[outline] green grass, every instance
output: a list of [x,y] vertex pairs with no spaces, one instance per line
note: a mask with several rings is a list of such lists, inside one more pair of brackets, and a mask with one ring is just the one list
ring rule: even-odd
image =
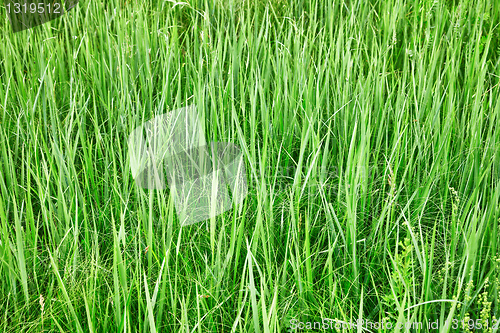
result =
[[[403,331],[427,331],[427,323],[439,321],[440,332],[466,331],[468,320],[484,324],[500,317],[500,254],[498,229],[500,218],[500,6],[495,0],[380,1],[191,1],[187,4],[155,1],[118,3],[114,1],[83,1],[65,17],[13,35],[4,8],[0,9],[0,236],[0,328],[1,332],[284,332],[293,328],[292,321],[311,322],[328,318],[348,322],[361,318],[374,322],[424,324],[423,328]],[[137,188],[129,168],[127,140],[131,130],[158,114],[192,104],[196,104],[208,141],[230,141],[244,151],[249,192],[243,203],[228,212],[201,223],[180,227],[169,192]],[[394,332],[399,330],[368,328],[374,332]]]

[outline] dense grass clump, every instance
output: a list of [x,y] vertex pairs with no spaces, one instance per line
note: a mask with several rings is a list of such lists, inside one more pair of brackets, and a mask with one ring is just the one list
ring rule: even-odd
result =
[[[375,332],[412,331],[430,331],[429,324],[438,321],[440,331],[495,331],[496,318],[500,318],[500,253],[498,228],[500,219],[500,6],[496,0],[376,1],[285,1],[84,1],[62,18],[13,35],[4,8],[0,9],[0,329],[5,332],[282,332],[298,328],[297,322],[352,323],[359,319],[372,323],[362,328]],[[136,186],[129,167],[127,139],[133,129],[157,115],[191,104],[196,104],[208,141],[233,142],[244,151],[249,193],[241,206],[204,222],[181,228],[169,191],[144,190]]]

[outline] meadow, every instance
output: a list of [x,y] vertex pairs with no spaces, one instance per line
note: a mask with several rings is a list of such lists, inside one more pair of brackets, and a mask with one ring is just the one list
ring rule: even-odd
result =
[[[351,323],[360,320],[383,324],[323,330],[331,332],[498,332],[500,313],[500,125],[500,4],[495,0],[340,0],[277,0],[95,1],[83,0],[65,16],[33,28],[13,34],[4,7],[0,8],[0,331],[5,332],[310,332],[305,322]],[[195,104],[208,141],[224,141],[238,145],[243,153],[249,192],[244,201],[228,212],[189,226],[180,226],[169,190],[149,190],[138,187],[131,175],[127,139],[133,129],[157,115]]]

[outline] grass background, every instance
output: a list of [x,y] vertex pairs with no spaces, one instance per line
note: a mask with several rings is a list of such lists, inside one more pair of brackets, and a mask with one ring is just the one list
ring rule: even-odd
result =
[[[500,75],[500,5],[494,0],[418,1],[257,1],[108,1],[84,1],[61,19],[13,35],[4,8],[0,9],[0,306],[0,329],[4,332],[182,332],[282,332],[293,330],[292,320],[311,322],[327,318],[347,322],[360,319],[425,325],[399,331],[427,331],[426,322],[439,320],[440,331],[467,331],[489,322],[487,331],[494,332],[500,297],[499,281],[500,115],[499,93]],[[127,137],[135,127],[161,113],[195,103],[209,141],[229,141],[238,145],[245,154],[249,194],[242,205],[202,223],[180,228],[169,192],[142,190],[135,185],[129,169]],[[399,330],[371,327],[369,331],[390,332]]]

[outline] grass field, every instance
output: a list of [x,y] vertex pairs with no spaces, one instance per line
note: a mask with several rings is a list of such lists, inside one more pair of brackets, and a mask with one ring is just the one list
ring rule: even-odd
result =
[[[500,315],[500,47],[500,4],[495,0],[403,1],[399,0],[337,1],[304,0],[152,1],[83,1],[59,20],[13,34],[4,7],[0,8],[0,285],[0,331],[5,332],[261,332],[312,331],[313,322],[338,326],[328,332],[496,332]],[[196,224],[181,227],[169,191],[139,189],[130,172],[127,139],[132,130],[160,113],[195,104],[208,141],[222,141],[236,143],[244,153],[249,193],[242,204],[225,213]],[[346,325],[360,319],[366,322],[358,328]]]

